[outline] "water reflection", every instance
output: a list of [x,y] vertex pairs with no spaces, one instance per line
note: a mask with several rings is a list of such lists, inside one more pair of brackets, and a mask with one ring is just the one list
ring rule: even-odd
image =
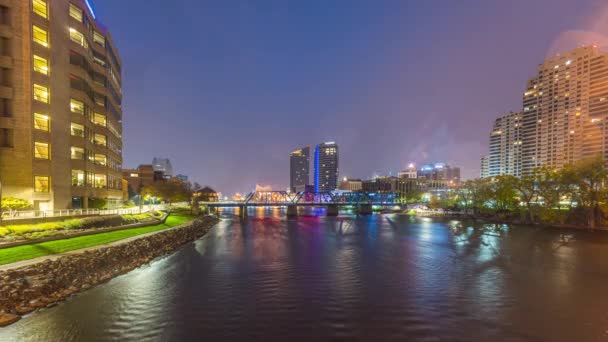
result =
[[61,305],[29,316],[13,326],[0,330],[0,340],[30,341],[161,340],[282,340],[287,336],[292,340],[421,340],[432,339],[455,340],[595,340],[608,338],[605,317],[608,300],[604,295],[608,269],[608,238],[606,234],[490,224],[453,220],[421,219],[393,214],[365,216],[344,215],[337,217],[316,216],[321,208],[306,208],[297,219],[286,219],[284,207],[250,209],[248,220],[240,221],[236,211],[220,211],[221,222],[204,238],[186,246],[173,255],[159,260],[76,297]]

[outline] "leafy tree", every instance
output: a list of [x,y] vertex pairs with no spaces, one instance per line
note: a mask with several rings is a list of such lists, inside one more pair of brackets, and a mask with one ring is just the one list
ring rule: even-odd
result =
[[580,204],[588,210],[588,225],[591,227],[597,227],[601,221],[602,214],[600,208],[600,202],[606,198],[606,190],[604,186],[608,175],[606,171],[604,159],[600,155],[580,160],[574,166],[578,181],[579,195]]
[[511,175],[502,175],[495,178],[495,180],[491,183],[491,187],[495,204],[496,210],[500,212],[504,212],[513,210],[517,209],[518,205],[518,199],[517,201],[518,194],[516,190],[516,186],[518,182],[517,178]]
[[520,202],[523,202],[526,208],[527,221],[534,222],[533,205],[533,201],[537,198],[536,177],[533,175],[522,175],[514,184],[514,188],[518,193]]

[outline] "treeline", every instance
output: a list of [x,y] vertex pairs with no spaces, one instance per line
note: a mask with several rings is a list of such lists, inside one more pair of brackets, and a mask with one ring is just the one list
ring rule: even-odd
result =
[[608,176],[604,159],[599,156],[581,160],[557,170],[545,167],[538,168],[531,174],[519,178],[508,175],[467,181],[443,198],[431,198],[429,204],[430,208],[445,208],[461,210],[477,215],[492,215],[502,219],[533,223],[585,225],[592,228],[605,225],[608,211]]

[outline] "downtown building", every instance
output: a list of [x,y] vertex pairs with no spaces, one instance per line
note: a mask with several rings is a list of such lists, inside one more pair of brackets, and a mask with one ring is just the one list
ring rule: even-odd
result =
[[310,147],[307,146],[293,151],[290,154],[290,191],[295,192],[305,191],[307,185],[309,185],[310,179],[309,171],[310,167]]
[[35,209],[46,210],[73,208],[87,208],[92,200],[103,199],[112,207],[122,202],[122,120],[121,61],[107,29],[98,22],[88,0],[0,0],[0,179],[3,197],[15,197],[29,201]]
[[325,142],[327,143],[318,144],[315,149],[315,155],[314,164],[315,168],[314,179],[314,188],[315,192],[328,192],[336,190],[338,187],[339,171],[339,158],[338,145],[334,142]]
[[500,175],[511,175],[519,177],[521,174],[521,150],[522,146],[521,131],[522,113],[516,112],[510,112],[496,119],[489,139],[489,153],[487,157],[485,169],[486,177],[494,177]]

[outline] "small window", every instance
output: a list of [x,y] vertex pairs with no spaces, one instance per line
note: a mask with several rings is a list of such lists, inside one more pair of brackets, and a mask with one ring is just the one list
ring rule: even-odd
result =
[[101,134],[95,133],[94,136],[94,144],[104,146],[108,145],[107,144],[107,140],[106,136]]
[[71,112],[75,113],[82,114],[84,115],[85,109],[85,107],[84,103],[75,99],[71,99],[70,102],[70,108]]
[[95,164],[104,166],[107,164],[107,160],[106,155],[102,154],[95,154],[94,157],[94,162]]
[[76,160],[84,160],[85,154],[84,148],[80,147],[76,147],[72,146],[71,149],[71,159]]
[[34,128],[38,130],[46,131],[50,131],[50,119],[48,115],[38,114],[40,113],[34,113]]
[[33,41],[45,47],[49,47],[49,41],[48,32],[45,30],[35,25],[33,25]]
[[106,127],[107,122],[106,120],[106,116],[102,114],[98,113],[94,113],[93,118],[93,123],[94,123],[101,126]]
[[34,99],[41,102],[48,103],[50,102],[50,96],[48,88],[37,84],[34,84]]
[[48,19],[48,6],[45,0],[33,0],[33,9],[34,13],[35,13],[46,19]]
[[105,188],[107,184],[107,178],[105,174],[95,174],[94,179],[94,186],[97,188]]
[[48,60],[42,57],[35,55],[33,57],[34,71],[38,72],[42,74],[47,75],[49,74],[49,65]]
[[72,186],[84,186],[85,184],[85,172],[82,170],[72,170]]
[[11,148],[13,147],[13,131],[12,129],[4,128],[0,128],[0,147]]
[[76,30],[72,28],[69,28],[70,39],[74,42],[80,45],[85,48],[89,47],[88,46],[88,45],[83,34]]
[[34,191],[37,192],[44,192],[48,193],[50,190],[50,177],[46,176],[34,176]]
[[94,42],[95,42],[105,47],[105,37],[101,34],[95,31],[94,30],[93,37]]
[[69,15],[74,19],[77,21],[82,23],[83,21],[83,11],[74,5],[70,3],[69,8]]
[[85,134],[85,129],[83,125],[75,123],[71,123],[71,135],[73,136],[80,137],[84,138]]
[[34,144],[34,152],[35,158],[40,159],[46,159],[46,160],[50,159],[50,147],[48,143],[36,142]]

